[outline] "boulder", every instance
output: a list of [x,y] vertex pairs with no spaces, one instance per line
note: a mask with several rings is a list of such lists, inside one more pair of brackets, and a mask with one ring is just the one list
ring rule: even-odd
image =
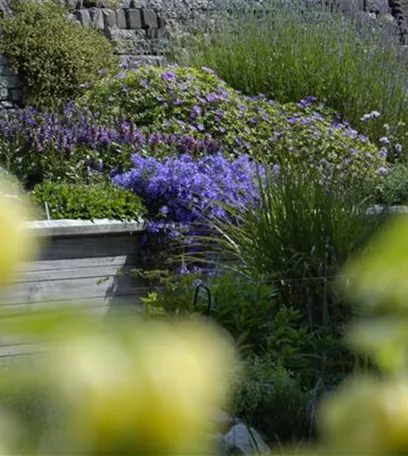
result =
[[223,454],[229,455],[232,454],[253,455],[261,453],[266,453],[270,450],[258,432],[241,422],[234,425],[228,431],[222,438],[220,443]]

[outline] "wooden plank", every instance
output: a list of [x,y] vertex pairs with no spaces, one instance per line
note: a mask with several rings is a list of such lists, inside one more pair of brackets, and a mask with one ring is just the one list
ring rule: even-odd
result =
[[135,255],[139,253],[140,249],[140,235],[124,235],[107,237],[103,236],[99,237],[70,238],[52,239],[47,242],[43,247],[38,260],[43,261],[84,258],[95,257],[110,257],[120,255]]
[[102,257],[90,257],[66,259],[44,260],[26,262],[19,265],[18,273],[33,271],[51,271],[70,268],[81,268],[115,266],[119,267],[126,265],[140,265],[140,255],[136,254],[131,254],[129,255],[118,255]]
[[[12,314],[20,312],[46,312],[55,309],[57,305],[59,309],[70,308],[76,312],[81,313],[91,312],[95,311],[101,313],[109,312],[109,314],[124,311],[132,310],[139,312],[143,307],[139,296],[135,295],[129,295],[125,296],[118,296],[112,299],[102,298],[104,297],[83,299],[68,299],[63,301],[59,301],[23,303],[2,305],[1,312],[9,312]],[[8,341],[10,336],[3,336],[0,339],[0,345],[9,345]],[[9,344],[15,345],[19,342],[14,338]]]
[[41,271],[34,271],[22,272],[16,275],[14,282],[17,283],[43,282],[66,279],[93,278],[108,278],[116,276],[121,277],[132,277],[132,271],[137,265],[116,266],[118,265],[108,266],[97,266],[77,268],[70,268],[70,262],[67,260],[67,269],[61,269]]
[[42,282],[33,282],[13,284],[6,288],[0,297],[0,303],[11,304],[52,301],[56,302],[69,299],[74,299],[78,300],[90,298],[112,298],[118,296],[138,295],[145,294],[148,289],[142,282],[130,277],[111,277],[101,283],[95,278],[89,278],[67,279]]
[[128,221],[123,221],[103,219],[89,220],[45,220],[24,222],[23,226],[29,230],[35,237],[60,237],[81,236],[88,235],[97,236],[109,234],[124,233],[141,232],[145,230],[146,222],[140,218],[138,220]]

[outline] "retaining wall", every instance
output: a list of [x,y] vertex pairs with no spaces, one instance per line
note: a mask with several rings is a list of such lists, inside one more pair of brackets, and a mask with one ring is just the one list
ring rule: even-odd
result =
[[[138,59],[160,62],[169,41],[177,37],[182,37],[190,33],[191,29],[199,25],[213,26],[222,13],[228,13],[250,9],[263,10],[272,0],[53,0],[69,8],[69,17],[85,26],[92,26],[102,30],[114,43],[115,49],[123,61]],[[392,20],[392,13],[399,17],[398,22],[402,26],[403,19],[400,13],[399,4],[402,0],[330,0],[304,0],[305,4],[325,4],[329,10],[335,10],[353,14],[365,13],[377,18],[385,17]],[[0,109],[18,106],[21,100],[23,82],[17,75],[10,71],[5,57],[0,57]],[[0,0],[0,10],[8,14],[13,0]],[[275,0],[275,2],[291,4],[290,0]]]

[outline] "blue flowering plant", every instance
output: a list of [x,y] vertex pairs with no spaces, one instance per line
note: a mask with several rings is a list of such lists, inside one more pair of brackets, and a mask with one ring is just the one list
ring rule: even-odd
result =
[[[129,171],[113,176],[113,183],[132,190],[143,198],[148,209],[148,219],[147,228],[149,233],[160,234],[163,242],[168,246],[175,247],[178,254],[189,253],[188,258],[203,254],[193,240],[198,234],[209,239],[216,234],[211,228],[211,220],[218,219],[227,220],[229,215],[225,207],[248,208],[258,206],[258,182],[263,174],[263,167],[245,155],[235,158],[227,158],[220,152],[195,159],[191,154],[171,155],[163,158],[147,157],[137,153],[132,156],[132,167]],[[180,272],[191,270],[181,261]],[[159,251],[164,251],[162,244]],[[210,263],[212,258],[207,258]]]

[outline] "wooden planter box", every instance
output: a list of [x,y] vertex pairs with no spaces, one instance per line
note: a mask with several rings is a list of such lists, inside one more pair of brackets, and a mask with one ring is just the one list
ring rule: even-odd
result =
[[132,269],[140,266],[140,238],[144,231],[144,224],[143,220],[132,222],[123,222],[104,220],[89,221],[71,220],[27,222],[29,229],[33,231],[36,237],[41,238],[43,244],[40,254],[36,261],[23,264],[15,278],[15,282],[1,293],[1,304],[17,310],[17,308],[45,308],[51,304],[66,304],[74,303],[104,311],[113,307],[125,304],[137,305],[144,290],[142,282],[130,274]]

